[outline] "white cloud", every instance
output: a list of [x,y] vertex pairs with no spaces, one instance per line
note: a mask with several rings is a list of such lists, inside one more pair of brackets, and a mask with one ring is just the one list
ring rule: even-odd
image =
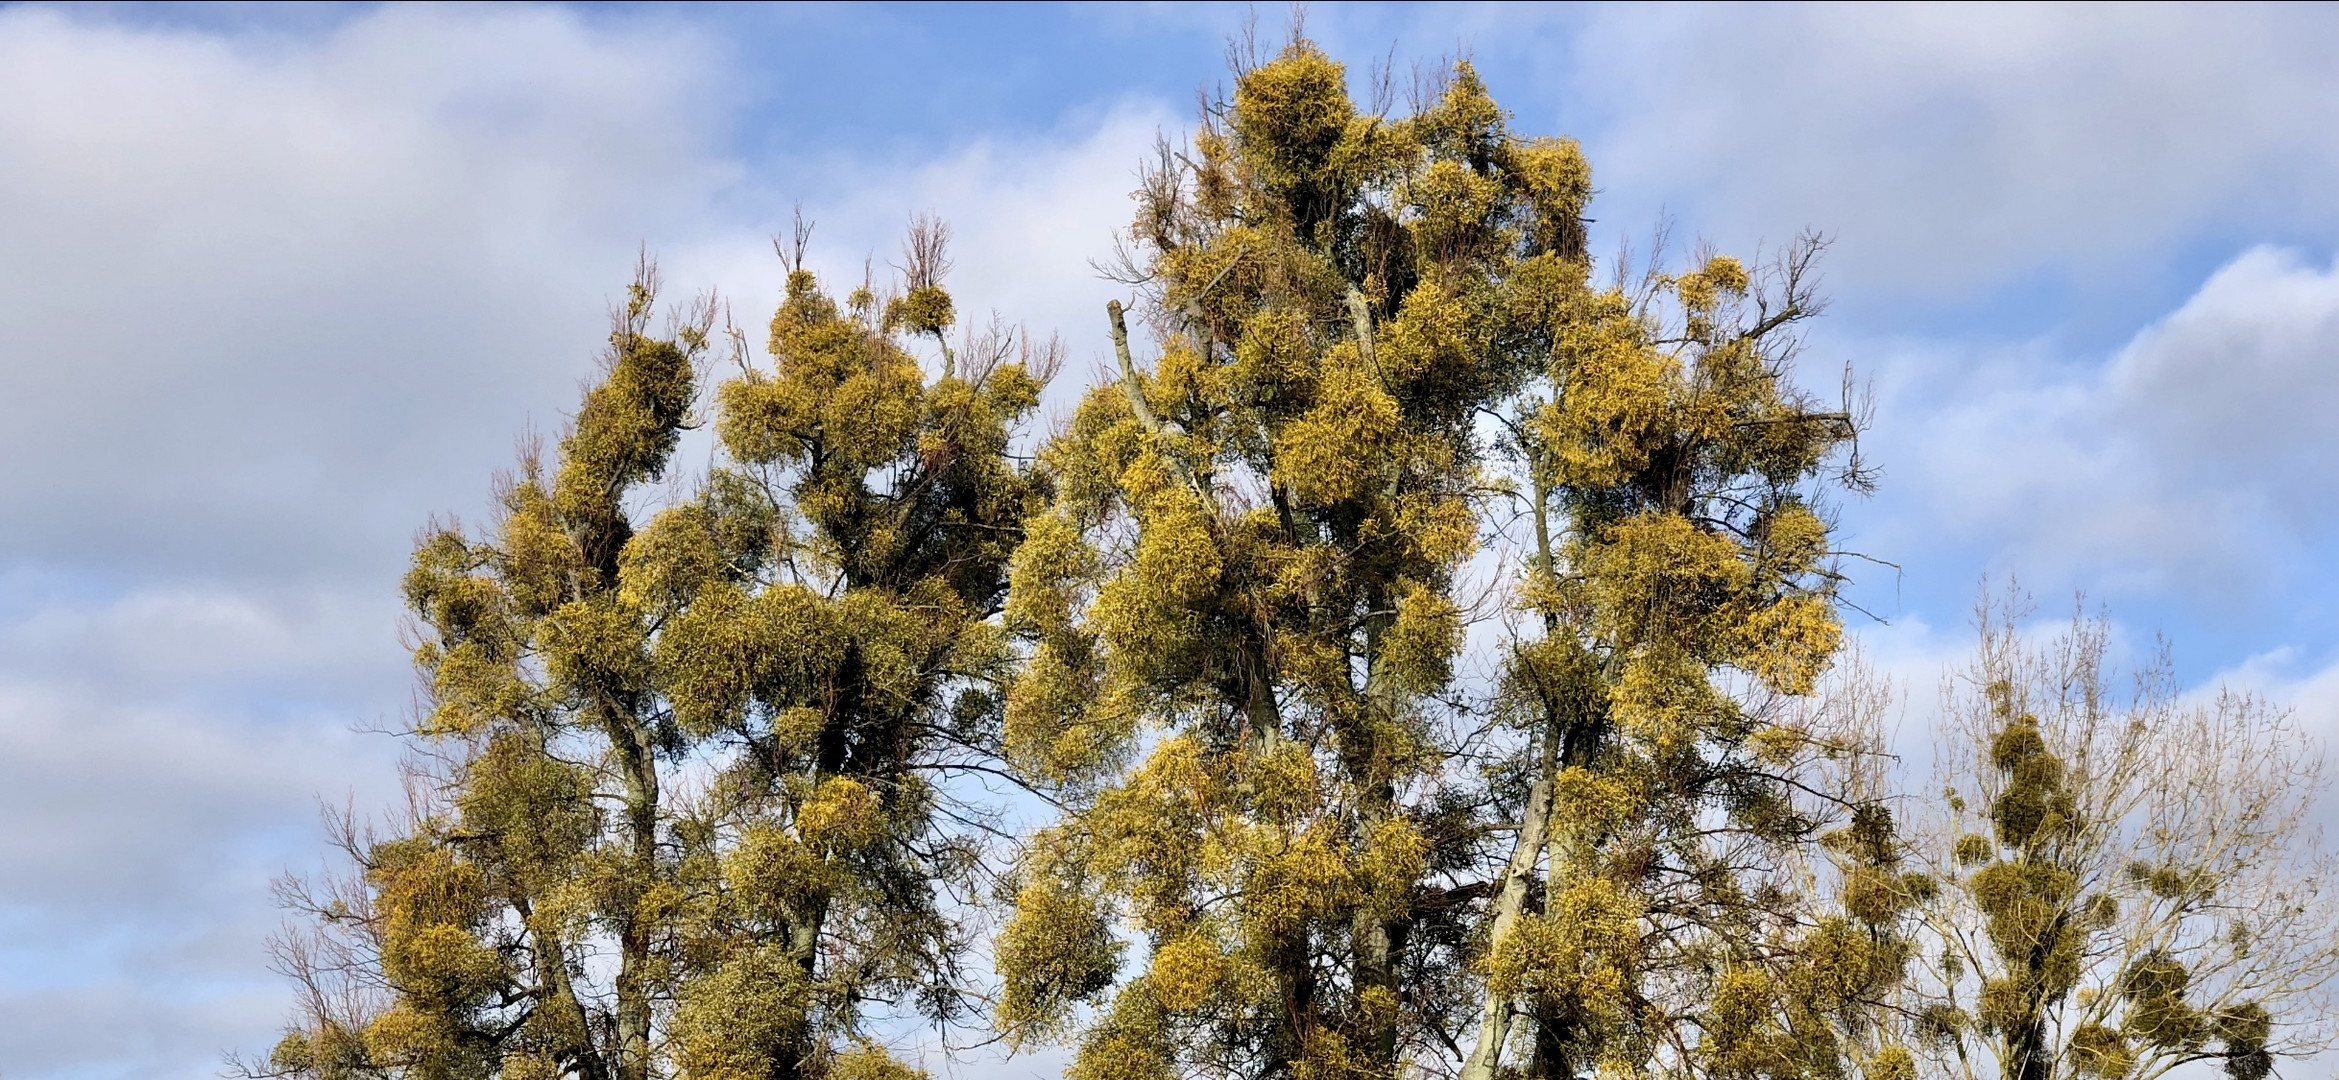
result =
[[[1042,337],[1058,332],[1067,347],[1067,365],[1049,397],[1051,406],[1070,406],[1108,345],[1103,304],[1128,290],[1101,278],[1089,265],[1111,254],[1114,239],[1132,220],[1137,166],[1148,157],[1157,131],[1177,134],[1179,121],[1157,103],[1133,100],[1081,115],[1040,136],[980,136],[925,161],[902,164],[843,160],[824,163],[817,187],[830,196],[803,208],[816,225],[808,259],[825,284],[841,292],[860,281],[866,265],[883,286],[900,260],[900,242],[912,213],[933,212],[951,227],[954,270],[945,283],[955,296],[962,324],[982,324],[993,313]],[[717,235],[673,251],[664,261],[687,275],[676,280],[690,288],[716,287],[734,299],[734,316],[757,343],[785,275],[762,238]]]
[[392,8],[352,22],[310,45],[119,27],[22,7],[0,12],[0,227],[11,257],[1,266],[0,459],[45,464],[0,473],[0,499],[46,512],[8,515],[0,550],[69,565],[132,557],[146,567],[328,571],[350,551],[395,547],[454,476],[474,476],[483,456],[503,457],[523,416],[548,420],[589,355],[602,308],[640,242],[703,228],[695,216],[733,172],[707,149],[689,41],[661,34],[598,35],[556,11]]
[[2285,646],[2249,657],[2240,663],[2217,673],[2210,681],[2209,686],[2253,693],[2290,710],[2298,724],[2327,747],[2339,745],[2339,661],[2313,668],[2299,649]]
[[408,536],[434,508],[477,505],[525,419],[556,427],[638,246],[720,229],[710,199],[737,177],[707,120],[699,45],[651,26],[599,32],[558,10],[386,8],[302,39],[136,28],[16,7],[0,19],[0,385],[0,500],[13,508],[0,525],[0,1008],[0,1059],[12,1076],[214,1076],[222,1049],[266,1050],[289,991],[264,969],[263,937],[277,922],[269,878],[319,860],[318,797],[381,807],[396,787],[393,741],[350,730],[399,718],[409,687],[396,637],[395,580]]
[[311,692],[381,691],[380,661],[399,656],[395,602],[387,583],[366,593],[183,585],[151,586],[126,595],[94,599],[62,580],[21,573],[0,577],[0,609],[10,614],[0,629],[0,668],[47,675],[67,670],[127,693],[169,695],[197,680],[214,686],[262,684],[281,689],[294,676],[313,680]]
[[2261,246],[2244,253],[2216,272],[2182,307],[2138,336],[2111,364],[2105,382],[2122,426],[2158,456],[2156,473],[2189,491],[2241,488],[2261,513],[2303,534],[2339,505],[2339,381],[2339,259],[2320,271],[2296,251]]
[[265,969],[261,942],[278,921],[269,882],[286,868],[316,866],[318,798],[382,806],[395,789],[394,744],[354,732],[348,705],[369,698],[385,702],[382,661],[398,651],[389,639],[353,649],[365,622],[389,636],[369,605],[312,597],[271,604],[236,595],[163,592],[85,603],[49,596],[0,626],[0,929],[0,1004],[18,1018],[0,1031],[0,1059],[32,1076],[204,1076],[215,1072],[219,1051],[263,1040],[283,1010],[286,989]]
[[1683,224],[1735,246],[1816,226],[1842,239],[1830,269],[1866,297],[2000,289],[2042,269],[2114,278],[2148,271],[2199,230],[2220,225],[2251,230],[2339,225],[2324,194],[2339,177],[2339,130],[2329,125],[2327,103],[2339,95],[2339,19],[2316,7],[2250,6],[2182,7],[1817,5],[1793,7],[1599,8],[1575,43],[1575,97],[1597,121],[1591,146],[1604,189],[1619,193],[1601,215],[1639,229],[1659,204],[1690,212]]
[[2099,364],[2064,358],[2045,341],[2002,347],[1947,343],[1887,345],[1877,452],[1892,471],[1886,513],[1863,515],[1889,549],[1941,540],[1979,542],[2026,575],[2128,589],[2150,589],[2209,603],[2250,600],[2339,519],[2339,436],[2324,418],[2339,411],[2339,266],[2319,270],[2294,251],[2261,247],[2244,252],[2213,274],[2191,297]]

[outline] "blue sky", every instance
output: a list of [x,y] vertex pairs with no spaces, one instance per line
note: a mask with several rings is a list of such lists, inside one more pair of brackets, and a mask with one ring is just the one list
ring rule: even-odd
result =
[[[798,202],[816,219],[815,266],[842,276],[888,254],[910,212],[938,210],[957,227],[961,304],[1064,333],[1073,391],[1105,344],[1097,310],[1115,292],[1087,268],[1125,218],[1130,177],[1157,132],[1179,133],[1246,9],[1187,4],[1051,7],[0,7],[0,529],[0,1075],[61,1078],[210,1076],[223,1049],[264,1049],[286,1000],[263,966],[271,874],[318,860],[317,799],[381,808],[394,796],[395,744],[352,727],[396,722],[411,700],[394,590],[412,532],[432,513],[476,514],[522,427],[558,428],[637,250],[658,254],[678,292],[718,286],[753,326],[779,284],[768,241]],[[1806,379],[1827,388],[1846,364],[1874,388],[1879,495],[1841,508],[1849,544],[1904,568],[1864,575],[1855,597],[1888,621],[1861,627],[1870,652],[1908,686],[1919,727],[1936,671],[1964,648],[1964,616],[1982,574],[2015,574],[2054,605],[2077,588],[2107,605],[2130,641],[2168,632],[2188,684],[2240,683],[2286,700],[2323,733],[2339,732],[2339,589],[2323,569],[2339,551],[2339,159],[2339,8],[1860,8],[1511,6],[1318,5],[1308,29],[1356,69],[1469,54],[1525,132],[1581,137],[1599,178],[1594,251],[1645,241],[1656,220],[1741,253],[1815,227],[1837,240],[1826,267],[1834,308],[1811,335]]]

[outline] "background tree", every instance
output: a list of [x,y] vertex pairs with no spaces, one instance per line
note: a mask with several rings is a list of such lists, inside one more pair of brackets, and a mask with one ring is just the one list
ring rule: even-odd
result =
[[[1737,1075],[1837,1068],[1840,1026],[1772,1031],[1783,999],[1825,1014],[1898,975],[1897,954],[1859,953],[1860,977],[1794,981],[1823,932],[1795,885],[1794,857],[1828,838],[1884,875],[1897,859],[1886,815],[1827,785],[1825,764],[1869,745],[1787,715],[1835,653],[1839,633],[1827,526],[1809,496],[1854,432],[1849,415],[1820,409],[1785,383],[1794,323],[1812,314],[1811,242],[1789,250],[1766,287],[1728,257],[1595,291],[1582,235],[1590,172],[1574,142],[1518,137],[1467,63],[1423,88],[1410,116],[1356,108],[1342,66],[1301,38],[1267,61],[1239,57],[1232,99],[1209,105],[1189,151],[1165,147],[1144,182],[1121,278],[1139,289],[1163,352],[1141,375],[1116,302],[1121,385],[1097,390],[1047,454],[1058,496],[1018,553],[1007,617],[1033,652],[1007,703],[1006,742],[1025,775],[1061,788],[1070,810],[1028,849],[1014,918],[999,944],[1002,1027],[1025,1039],[1065,1033],[1080,1001],[1100,1003],[1071,1072],[1079,1078],[1392,1076],[1406,1067],[1492,1076],[1515,1035],[1532,1075],[1570,1078],[1598,1063]],[[1520,600],[1542,631],[1512,648],[1492,725],[1451,684],[1467,603],[1460,571],[1497,512],[1494,449],[1514,454],[1533,533]],[[1144,961],[1123,980],[1112,923],[1126,916],[1143,938]],[[1877,921],[1898,917],[1903,883],[1895,876]]]
[[1979,651],[1947,696],[1940,757],[1940,802],[1922,853],[1945,888],[1926,911],[1929,930],[1920,1024],[1940,1073],[1964,1078],[2149,1080],[2191,1062],[2215,1061],[2235,1080],[2261,1080],[2280,1056],[2307,1056],[2333,1045],[2331,981],[2339,972],[2339,899],[2330,895],[2334,868],[2307,816],[2324,777],[2320,749],[2285,713],[2254,697],[2226,692],[2203,703],[2178,697],[2164,648],[2138,675],[2132,693],[2121,694],[2106,656],[2108,624],[2080,617],[2051,641],[2026,639],[2016,625],[2028,607],[2012,593],[1978,607]]
[[[1003,640],[993,623],[1034,486],[1007,453],[1011,428],[1030,412],[1055,355],[998,331],[951,350],[945,230],[927,219],[912,228],[901,294],[883,299],[864,286],[838,305],[802,265],[808,229],[799,225],[765,369],[734,348],[739,371],[713,398],[720,462],[678,499],[652,489],[688,427],[716,310],[701,303],[665,337],[648,334],[658,286],[645,268],[618,319],[608,360],[547,467],[532,453],[498,489],[501,516],[484,535],[436,526],[423,535],[405,589],[418,621],[426,706],[413,731],[412,813],[395,836],[343,830],[354,878],[290,896],[322,921],[322,932],[287,937],[279,958],[307,992],[303,1015],[259,1073],[303,1077],[891,1078],[912,1073],[861,1036],[872,1008],[948,1022],[962,1014],[958,904],[970,894],[986,810],[960,805],[943,777],[983,766],[994,742]],[[921,338],[938,344],[940,377],[930,379],[906,345]]]

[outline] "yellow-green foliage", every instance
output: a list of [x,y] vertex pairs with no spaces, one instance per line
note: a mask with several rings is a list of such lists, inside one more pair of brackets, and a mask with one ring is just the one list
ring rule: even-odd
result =
[[[356,1015],[315,1011],[270,1059],[285,1075],[641,1079],[667,1074],[728,1080],[912,1080],[924,1076],[855,1041],[867,1001],[892,998],[957,1011],[953,963],[962,937],[943,892],[970,888],[976,846],[935,775],[995,751],[1009,646],[994,621],[1007,597],[1008,565],[1045,483],[1009,453],[1012,431],[1037,406],[1039,381],[1014,362],[934,377],[896,332],[938,339],[954,319],[937,246],[920,279],[881,324],[870,301],[843,309],[798,265],[770,329],[768,366],[749,362],[715,391],[711,418],[726,457],[661,504],[653,490],[693,413],[712,327],[705,317],[654,337],[655,276],[645,272],[618,315],[607,364],[548,463],[531,455],[499,488],[500,518],[481,534],[440,526],[425,534],[405,582],[428,699],[414,735],[438,767],[415,778],[425,806],[406,834],[364,849],[363,900],[322,909],[379,963],[356,981],[387,988],[385,1008]],[[709,783],[677,786],[666,773],[686,758],[711,768]]]
[[1525,920],[1494,948],[1487,962],[1489,991],[1510,998],[1533,998],[1546,1009],[1573,1017],[1585,1045],[1595,1049],[1628,1019],[1628,1002],[1641,952],[1640,901],[1606,879],[1595,877],[1580,881],[1551,898],[1546,914]]
[[2108,619],[2077,618],[2066,633],[2034,645],[2018,627],[2025,600],[2011,594],[1979,607],[1980,648],[1950,707],[1954,733],[1938,837],[1941,902],[1928,916],[1949,946],[1931,960],[1919,1031],[1936,1044],[1936,1055],[1993,1063],[2003,1076],[2114,1079],[2184,1074],[2215,1061],[2234,1080],[2264,1080],[2279,1054],[2319,1045],[2320,1006],[2301,992],[2328,979],[2330,929],[2314,904],[2321,856],[2300,857],[2294,816],[2266,829],[2260,808],[2280,799],[2303,809],[2319,773],[2289,771],[2300,754],[2282,722],[2233,696],[2206,708],[2180,705],[2164,658],[2135,675],[2133,696],[2120,694],[2107,658]]
[[[1501,505],[1482,502],[1495,449],[1515,454],[1550,538],[1521,597],[1552,633],[1519,646],[1506,695],[1535,705],[1572,756],[1555,780],[1553,874],[1541,911],[1494,949],[1495,993],[1532,996],[1543,1045],[1573,1042],[1579,1064],[1613,1048],[1623,1068],[1653,1045],[1629,1000],[1662,939],[1644,936],[1650,904],[1668,904],[1753,946],[1768,931],[1741,886],[1689,841],[1700,806],[1717,806],[1758,843],[1812,842],[1819,830],[1780,783],[1826,749],[1813,739],[1771,737],[1716,680],[1733,668],[1778,695],[1808,694],[1838,647],[1827,524],[1807,503],[1811,481],[1851,430],[1784,383],[1786,346],[1764,337],[1809,311],[1742,319],[1758,287],[1742,263],[1720,256],[1636,294],[1592,290],[1582,227],[1591,171],[1574,141],[1517,136],[1472,68],[1459,64],[1410,117],[1365,113],[1347,96],[1347,70],[1302,39],[1237,76],[1231,97],[1209,111],[1190,151],[1144,179],[1132,233],[1150,274],[1149,311],[1165,330],[1153,367],[1091,394],[1044,453],[1057,501],[1014,559],[1007,623],[1030,650],[1004,709],[1009,761],[1072,799],[1063,823],[1031,846],[1022,908],[1059,912],[1076,882],[1131,919],[1150,951],[1107,1001],[1098,964],[1071,981],[1011,923],[1021,961],[1003,965],[1014,1026],[1056,1028],[1083,999],[1100,1004],[1074,1073],[1163,1068],[1392,1076],[1468,1003],[1466,909],[1432,903],[1438,878],[1471,860],[1441,762],[1455,747],[1444,709],[1468,613],[1455,579]],[[1837,958],[1859,974],[1801,969],[1811,995],[1842,974],[1864,992],[1898,975],[1888,951]],[[1880,868],[1855,890],[1863,916],[1899,917],[1904,882]],[[1479,427],[1485,414],[1509,414],[1511,438],[1489,445]],[[1792,281],[1762,304],[1809,305]],[[1151,753],[1118,774],[1131,746],[1151,739]]]
[[885,314],[886,326],[914,334],[939,335],[956,321],[953,302],[948,293],[936,286],[922,285],[913,288],[889,304]]
[[[1742,264],[1720,256],[1655,287],[1652,300],[1592,291],[1582,225],[1591,172],[1574,141],[1518,136],[1470,66],[1457,65],[1410,116],[1366,113],[1348,96],[1346,68],[1300,39],[1238,74],[1230,98],[1209,109],[1190,149],[1144,179],[1132,232],[1149,275],[1144,310],[1163,331],[1149,372],[1132,350],[1122,384],[1093,392],[1043,453],[1057,497],[1012,563],[1007,622],[1030,658],[1005,698],[1005,747],[1021,774],[1070,798],[1064,821],[1030,846],[1022,907],[1056,912],[1076,881],[1130,920],[1150,949],[1114,994],[1036,958],[1003,965],[1013,1026],[1061,1026],[1083,999],[1098,1004],[1075,1074],[1162,1068],[1394,1076],[1408,1055],[1431,1054],[1470,998],[1468,908],[1434,899],[1472,859],[1465,796],[1444,761],[1457,747],[1448,702],[1470,612],[1456,578],[1505,506],[1484,501],[1498,449],[1520,454],[1556,541],[1524,594],[1559,634],[1520,647],[1519,680],[1588,729],[1559,796],[1572,873],[1615,875],[1551,884],[1545,910],[1501,950],[1505,994],[1533,984],[1572,1040],[1602,1029],[1637,1047],[1643,875],[1659,872],[1655,841],[1709,797],[1770,841],[1815,834],[1782,793],[1745,772],[1752,723],[1713,679],[1734,668],[1779,694],[1807,694],[1837,648],[1826,523],[1808,508],[1806,488],[1850,427],[1818,415],[1782,381],[1784,347],[1759,339],[1805,312],[1759,327],[1738,318],[1756,286]],[[1586,933],[1612,958],[1562,978]],[[1773,740],[1772,766],[1803,767],[1809,742]],[[1512,439],[1487,442],[1486,415],[1508,415]]]
[[1371,489],[1388,465],[1402,416],[1394,398],[1379,386],[1379,380],[1358,369],[1353,346],[1341,350],[1347,357],[1329,357],[1319,378],[1315,404],[1303,414],[1281,426],[1277,438],[1274,480],[1285,486],[1295,499],[1310,503],[1335,504],[1346,502]]
[[[1965,836],[1958,843],[1958,862],[1980,865],[1965,877],[1964,888],[1983,916],[1985,936],[1998,961],[1983,979],[1976,1008],[1979,1030],[1999,1036],[2013,1060],[2044,1059],[2052,1053],[2046,1038],[2047,1017],[2076,989],[2092,931],[2079,877],[2063,858],[2064,845],[2084,827],[2061,760],[2048,746],[2035,717],[2015,713],[2007,702],[1999,717],[2004,721],[1989,746],[1989,763],[2004,779],[1987,807],[1995,837]],[[2131,1056],[2124,1036],[2110,1029],[2083,1026],[2071,1036],[2076,1067],[2107,1076],[2124,1076]],[[2175,1017],[2187,1010],[2155,1013],[2155,1004],[2177,1000],[2163,992],[2173,980],[2180,996],[2185,972],[2148,963],[2139,967],[2140,1027],[2150,1040],[2151,1019],[2162,1013]]]
[[550,754],[529,733],[507,729],[492,736],[483,752],[469,765],[468,782],[454,799],[463,832],[479,839],[472,853],[477,865],[494,879],[503,879],[508,895],[522,896],[543,893],[571,874],[604,823],[594,803],[591,779],[583,770]]
[[[1873,816],[1830,834],[1820,758],[1843,749],[1766,711],[1815,687],[1839,647],[1830,529],[1812,490],[1853,429],[1792,389],[1785,328],[1811,311],[1800,259],[1769,285],[1725,255],[1631,286],[1597,290],[1583,232],[1592,172],[1574,141],[1521,135],[1467,62],[1426,83],[1409,116],[1360,109],[1343,65],[1298,39],[1236,80],[1138,191],[1136,340],[1118,300],[1108,309],[1122,363],[1032,455],[1012,441],[1038,404],[1041,372],[952,352],[940,226],[920,221],[900,292],[835,300],[796,255],[759,359],[702,395],[711,317],[653,336],[654,279],[646,273],[619,314],[606,366],[547,462],[531,455],[502,486],[492,528],[430,530],[405,581],[428,698],[415,733],[434,762],[413,828],[374,849],[355,924],[393,998],[375,1014],[311,1017],[276,1053],[288,1074],[400,1069],[417,1076],[904,1080],[924,1076],[864,1041],[865,1010],[888,1007],[959,1022],[972,1001],[960,900],[977,894],[995,807],[957,804],[1002,770],[1062,809],[990,884],[1013,906],[993,943],[992,1019],[1013,1043],[1077,1038],[1072,1080],[1232,1076],[1394,1080],[1469,1039],[1487,993],[1534,1076],[1657,1069],[1905,1080],[1907,1053],[1851,1034],[1906,959],[1897,926],[1923,889]],[[1818,915],[1781,867],[1830,836],[1842,913]],[[1511,613],[1471,570],[1481,544],[1533,537],[1524,555]],[[653,489],[701,408],[721,449],[707,473]],[[1509,633],[1490,699],[1459,668],[1474,619]],[[2052,798],[2032,821],[2000,821],[2001,844],[2054,827]],[[1543,833],[1512,880],[1507,841]]]
[[2073,1063],[2079,1075],[2100,1080],[2123,1080],[2134,1066],[2134,1054],[2125,1037],[2116,1030],[2097,1023],[2085,1023],[2075,1028],[2069,1037]]
[[1019,1044],[1061,1037],[1071,1008],[1109,985],[1119,966],[1122,944],[1114,938],[1099,897],[1056,874],[1036,874],[1015,895],[1014,913],[994,943],[995,964],[1006,986],[995,1019],[1003,1031]]
[[[2122,971],[2115,991],[2126,1003],[2117,1026],[2098,1021],[2091,1010],[2056,1043],[2051,1027],[2075,993],[2084,1003],[2099,1000],[2103,992],[2079,987],[2101,935],[2117,923],[2120,904],[2113,895],[2083,891],[2081,839],[2091,828],[2065,761],[2049,744],[2038,718],[2021,710],[2009,685],[1999,682],[1987,690],[1994,721],[1983,764],[1996,774],[1982,809],[1991,822],[1992,835],[1965,834],[1954,845],[1953,862],[1974,868],[1961,880],[1962,892],[1979,912],[1987,948],[1975,1011],[1978,1031],[1998,1037],[2004,1061],[2047,1065],[2063,1059],[2081,1076],[2118,1080],[2134,1070],[2140,1050],[2197,1050],[2212,1034],[2207,1018],[2184,1001],[2191,973],[2159,950],[2148,951]],[[2130,867],[2130,876],[2150,890],[2157,880],[2152,866]],[[2246,1069],[2257,1061],[2245,1032],[2235,1058]]]
[[800,1052],[811,992],[800,966],[781,950],[751,948],[729,957],[681,992],[670,1033],[680,1076],[690,1080],[760,1080],[784,1069]]
[[1700,1052],[1703,1074],[1726,1080],[1756,1080],[1763,1077],[1797,1074],[1788,1045],[1789,1037],[1779,1020],[1780,1011],[1773,982],[1766,974],[1748,967],[1725,971],[1714,983],[1711,1004],[1705,1011]]
[[362,1040],[365,1060],[431,1077],[465,1076],[477,1070],[477,1051],[466,1038],[508,976],[505,960],[483,935],[489,915],[487,878],[477,867],[458,860],[452,852],[414,840],[378,844],[371,852],[367,877],[382,915],[379,931],[380,974],[398,993],[399,1001],[365,1025]]
[[[1542,640],[1514,644],[1503,695],[1548,759],[1534,767],[1550,786],[1548,905],[1567,895],[1569,875],[1602,875],[1651,916],[1631,930],[1627,971],[1681,996],[1621,1018],[1591,1000],[1527,999],[1529,1068],[1558,1075],[1603,1061],[1631,1070],[1659,1063],[1718,1076],[1843,1076],[1860,1067],[1889,1076],[1897,1066],[1866,1040],[1910,957],[1900,929],[1928,884],[1899,872],[1892,844],[1872,838],[1837,854],[1845,918],[1811,917],[1789,931],[1781,915],[1827,905],[1781,868],[1826,839],[1828,818],[1850,808],[1856,831],[1875,807],[1834,789],[1828,762],[1852,750],[1774,721],[1783,699],[1812,694],[1842,642],[1828,524],[1810,502],[1853,430],[1848,415],[1821,409],[1786,382],[1794,344],[1780,329],[1811,313],[1806,248],[1789,257],[1767,292],[1737,259],[1712,255],[1688,271],[1599,292],[1546,257],[1524,261],[1504,310],[1539,347],[1537,382],[1504,405],[1516,418],[1509,444],[1536,538],[1518,602],[1542,618]],[[1542,144],[1521,153],[1552,198],[1580,198],[1589,180],[1573,145]],[[1495,957],[1545,933],[1547,924],[1526,920],[1492,946]],[[1470,191],[1445,182],[1444,205],[1467,205]],[[1543,218],[1527,235],[1573,237]]]

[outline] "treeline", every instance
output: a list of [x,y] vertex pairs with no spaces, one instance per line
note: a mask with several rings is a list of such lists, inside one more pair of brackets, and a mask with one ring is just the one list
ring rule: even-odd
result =
[[[1520,136],[1467,63],[1419,87],[1409,110],[1351,100],[1345,68],[1299,40],[1238,66],[1232,91],[1144,170],[1107,312],[1118,366],[1053,433],[1031,430],[1059,351],[1014,329],[958,334],[944,227],[915,223],[897,282],[838,291],[807,270],[801,225],[762,361],[701,302],[664,317],[647,267],[616,318],[605,363],[563,436],[498,481],[492,522],[429,528],[405,580],[426,701],[413,722],[408,812],[380,830],[339,822],[349,874],[284,889],[308,920],[277,942],[302,1006],[259,1076],[538,1080],[911,1080],[952,1047],[1071,1045],[1069,1080],[1360,1080],[1397,1077],[2150,1078],[2193,1062],[2247,1080],[2331,1041],[2326,985],[2339,963],[2327,870],[2306,819],[2320,760],[2307,737],[2252,699],[2180,700],[2157,666],[2133,693],[2113,686],[2100,622],[2041,645],[1988,605],[1973,668],[1952,682],[1935,780],[1898,786],[1884,737],[1888,692],[1842,657],[1843,569],[1827,493],[1866,489],[1857,413],[1791,381],[1800,324],[1817,313],[1812,238],[1757,264],[1701,253],[1680,271],[1593,265],[1584,236],[1592,172],[1573,140]],[[703,477],[668,478],[683,432],[707,424],[720,448]]]

